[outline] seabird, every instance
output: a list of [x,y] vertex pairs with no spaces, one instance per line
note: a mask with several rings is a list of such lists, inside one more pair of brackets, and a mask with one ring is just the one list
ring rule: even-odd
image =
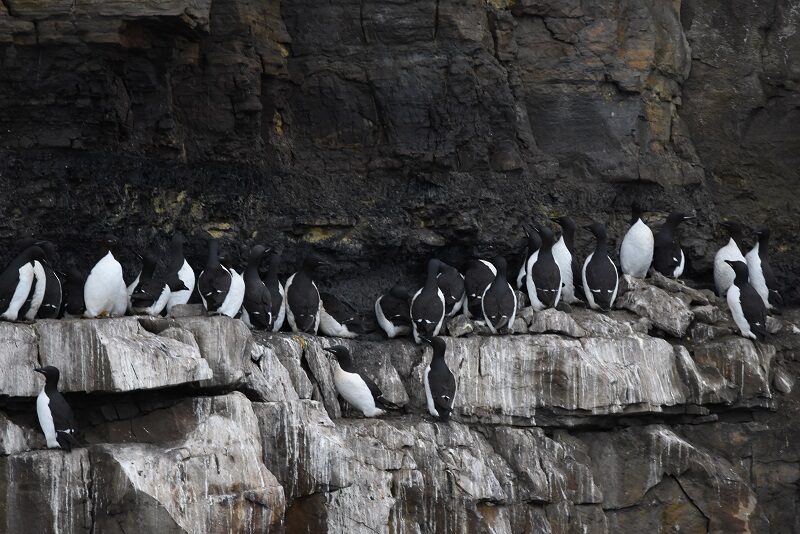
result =
[[620,261],[622,273],[638,278],[645,278],[653,261],[654,249],[654,236],[652,230],[644,222],[641,217],[643,212],[639,204],[633,204],[632,209],[631,224],[622,241],[620,249]]
[[778,284],[769,262],[769,257],[768,246],[770,235],[770,231],[767,227],[756,231],[757,241],[751,251],[747,253],[746,258],[749,274],[749,281],[761,297],[768,310],[779,310],[783,305],[783,300],[779,290]]
[[353,365],[349,350],[345,346],[337,345],[322,349],[335,356],[333,378],[335,387],[340,396],[346,400],[349,404],[363,413],[365,417],[373,417],[383,415],[386,411],[378,407],[389,408],[397,408],[385,399],[379,387],[366,375],[357,371]]
[[60,448],[67,451],[79,444],[74,436],[77,427],[71,408],[57,388],[60,375],[59,370],[52,366],[34,369],[45,376],[45,384],[36,401],[37,413],[40,425],[46,439],[48,448]]
[[742,242],[743,232],[743,226],[739,223],[735,221],[726,221],[721,223],[721,226],[727,230],[729,235],[728,243],[723,247],[719,249],[715,256],[714,263],[714,278],[718,296],[723,297],[727,294],[727,290],[733,283],[735,276],[735,272],[727,262],[728,260],[746,262],[746,260],[741,251],[740,246]]
[[726,299],[734,320],[743,337],[760,340],[764,340],[767,334],[766,325],[767,310],[763,301],[753,286],[748,281],[748,267],[743,261],[725,260],[735,273],[734,281],[728,289]]
[[505,258],[497,257],[494,262],[498,271],[493,281],[486,289],[482,297],[482,311],[484,319],[491,332],[495,335],[504,328],[510,330],[516,317],[517,305],[517,296],[516,292],[507,281],[507,270]]
[[452,411],[457,390],[456,381],[445,360],[446,344],[441,337],[432,337],[424,340],[432,345],[433,353],[431,363],[426,368],[424,374],[424,384],[429,414],[443,422],[448,422]]
[[617,296],[618,284],[618,272],[615,264],[608,254],[608,245],[605,225],[596,222],[586,227],[596,238],[596,248],[587,258],[584,263],[582,273],[582,280],[586,301],[592,309],[598,309],[604,311],[610,310]]
[[387,294],[380,296],[375,303],[375,313],[378,324],[386,334],[388,338],[394,338],[400,336],[405,336],[411,333],[410,301],[411,297],[407,289],[400,285],[394,285]]
[[441,262],[435,258],[428,261],[426,284],[414,294],[411,302],[410,313],[412,321],[412,330],[414,339],[417,344],[422,343],[422,337],[434,337],[438,334],[442,326],[445,314],[445,298],[438,284],[437,276],[440,268]]
[[127,310],[128,296],[127,288],[124,281],[122,267],[115,257],[114,252],[119,245],[115,238],[106,238],[101,245],[101,257],[91,270],[84,286],[85,317],[92,318],[111,316],[123,316]]
[[667,218],[655,237],[653,267],[658,272],[668,277],[679,278],[683,273],[685,266],[685,255],[675,234],[677,226],[684,221],[695,218],[679,212],[673,212]]
[[288,278],[285,286],[286,306],[286,317],[293,332],[298,333],[308,333],[316,335],[318,331],[320,319],[321,298],[314,277],[316,269],[327,264],[314,254],[305,257],[300,270]]

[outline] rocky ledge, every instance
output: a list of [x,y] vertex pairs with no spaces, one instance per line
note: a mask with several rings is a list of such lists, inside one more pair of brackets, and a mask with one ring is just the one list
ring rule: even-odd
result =
[[[794,386],[800,342],[797,313],[789,312],[770,324],[773,335],[766,345],[736,336],[728,313],[711,295],[662,279],[646,282],[625,280],[619,309],[605,315],[583,310],[522,310],[513,336],[468,335],[481,329],[458,318],[449,324],[447,360],[459,379],[453,421],[446,425],[427,417],[421,375],[431,351],[408,341],[347,340],[282,334],[251,334],[239,320],[206,317],[49,321],[32,324],[0,324],[0,483],[7,491],[0,503],[0,532],[18,532],[470,532],[790,532],[800,527],[796,488],[800,478],[799,396]],[[62,388],[77,414],[85,446],[70,452],[46,449],[35,418],[34,397],[41,386],[31,368],[49,363],[62,369]],[[379,420],[359,417],[337,398],[323,347],[338,343],[350,346],[355,360],[402,409]]]

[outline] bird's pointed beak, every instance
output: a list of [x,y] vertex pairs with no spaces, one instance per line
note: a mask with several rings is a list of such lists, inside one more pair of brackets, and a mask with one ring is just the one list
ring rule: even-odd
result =
[[36,372],[44,375],[45,373],[44,369],[40,368],[35,368],[34,371]]
[[421,339],[427,343],[432,343],[432,339],[428,337],[422,336],[420,336],[420,340]]
[[329,347],[325,347],[324,346],[323,351],[329,354],[334,354],[333,350]]
[[694,219],[697,217],[692,215],[691,215],[689,216],[684,216],[684,220],[689,220]]

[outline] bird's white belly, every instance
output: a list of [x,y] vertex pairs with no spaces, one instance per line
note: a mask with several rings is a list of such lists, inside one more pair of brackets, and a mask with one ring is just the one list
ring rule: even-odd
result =
[[34,278],[34,270],[30,263],[25,263],[18,271],[18,282],[10,302],[8,309],[1,315],[7,320],[13,321],[17,320],[19,311],[24,304],[30,291]]
[[[127,307],[127,289],[124,283],[121,265],[117,261],[110,252],[95,265],[87,278],[84,288],[84,300],[86,309],[85,316],[91,318],[106,315],[123,315]],[[120,312],[120,299],[122,303],[122,309]]]
[[47,441],[48,448],[61,448],[57,440],[57,436],[51,411],[49,407],[50,400],[43,389],[37,397],[37,413],[40,425]]
[[625,236],[621,245],[620,256],[621,266],[623,273],[640,278],[644,278],[652,262],[654,249],[654,237],[652,232],[649,227],[639,219],[628,231]]
[[345,372],[341,368],[337,368],[334,374],[334,383],[339,394],[350,404],[362,412],[365,416],[370,417],[383,413],[382,410],[377,409],[370,390],[358,374]]

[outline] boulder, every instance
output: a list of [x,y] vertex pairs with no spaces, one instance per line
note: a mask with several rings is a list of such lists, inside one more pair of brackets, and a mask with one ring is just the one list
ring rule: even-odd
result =
[[546,309],[541,311],[533,313],[528,324],[529,324],[528,332],[533,334],[544,333],[552,333],[561,334],[575,338],[580,338],[586,336],[586,331],[576,323],[574,319],[567,313],[553,309]]
[[640,281],[642,287],[625,292],[616,300],[616,306],[630,310],[640,316],[651,320],[654,326],[676,337],[683,337],[693,319],[693,314],[686,303],[682,300],[657,287],[647,285]]

